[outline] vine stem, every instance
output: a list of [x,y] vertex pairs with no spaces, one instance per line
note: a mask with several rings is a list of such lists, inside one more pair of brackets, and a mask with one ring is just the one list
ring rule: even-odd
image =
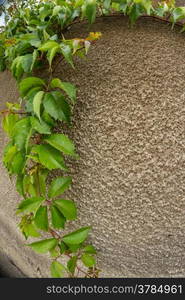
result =
[[[52,236],[57,239],[60,239],[61,237],[56,231],[50,228],[49,230]],[[76,266],[76,267],[78,271],[78,273],[81,272],[87,276],[89,276],[88,273],[87,273],[83,270],[77,265]],[[69,254],[67,253],[64,253],[64,255],[70,258],[71,258],[73,257]]]
[[3,111],[0,111],[1,114],[9,114],[7,113],[16,114],[26,114],[27,116],[27,112],[17,111],[1,110]]
[[54,238],[60,239],[61,237],[56,231],[51,228],[50,227],[49,231]]
[[[76,266],[76,267],[79,273],[80,272],[81,272],[87,276],[88,276],[90,275],[83,270],[77,265]],[[70,254],[65,254],[67,257],[72,258]]]

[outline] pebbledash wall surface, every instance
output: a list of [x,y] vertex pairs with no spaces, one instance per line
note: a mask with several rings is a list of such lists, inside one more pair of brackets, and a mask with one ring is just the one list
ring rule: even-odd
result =
[[[134,28],[129,28],[127,19],[123,17],[98,20],[92,27],[90,31],[102,31],[102,37],[90,50],[87,61],[78,59],[75,72],[64,64],[59,65],[56,75],[62,79],[75,83],[78,88],[78,102],[75,109],[73,128],[66,133],[75,140],[81,160],[68,162],[72,166],[73,186],[66,196],[75,200],[79,209],[79,221],[71,224],[71,228],[86,225],[92,225],[93,229],[91,237],[99,252],[99,266],[102,270],[101,277],[185,277],[185,220],[184,216],[185,204],[185,43],[185,34],[180,34],[176,27],[172,32],[167,24],[146,19],[139,20]],[[1,163],[0,190],[0,250],[22,274],[31,277],[49,277],[49,258],[36,254],[23,245],[25,241],[18,229],[15,209],[19,200],[15,192],[15,188]],[[0,74],[0,107],[3,108],[6,101],[16,100],[18,96],[14,80],[6,71]],[[88,31],[87,26],[75,25],[69,34],[70,37],[85,37]],[[1,152],[7,140],[2,130],[0,134]]]

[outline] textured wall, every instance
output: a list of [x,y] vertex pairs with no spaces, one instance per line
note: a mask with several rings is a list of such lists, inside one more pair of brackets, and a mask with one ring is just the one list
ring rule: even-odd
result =
[[[87,61],[78,59],[75,72],[63,64],[58,68],[56,75],[67,81],[71,80],[79,87],[78,98],[78,103],[74,112],[74,127],[66,132],[73,138],[77,146],[81,159],[70,163],[73,177],[73,187],[67,195],[76,201],[79,209],[79,219],[74,226],[87,225],[93,225],[91,238],[99,250],[99,264],[103,271],[102,276],[139,277],[185,276],[185,220],[184,216],[185,202],[185,94],[184,90],[185,58],[184,54],[185,44],[185,36],[175,31],[171,31],[168,25],[148,20],[140,20],[135,28],[130,29],[125,18],[108,18],[104,21],[99,20],[90,31],[102,31],[103,37],[91,48]],[[22,271],[30,276],[47,276],[46,259],[42,256],[36,255],[21,246],[23,241],[15,226],[14,210],[18,199],[14,194],[14,188],[7,178],[5,171],[1,168],[0,187],[1,204],[0,219],[2,230],[0,247],[11,257],[15,254],[14,262]],[[6,100],[13,101],[15,89],[14,83],[9,79],[9,74],[0,75],[0,97],[1,103]],[[85,37],[88,31],[86,26],[76,25],[68,37]],[[5,140],[4,136],[1,132],[2,145]]]

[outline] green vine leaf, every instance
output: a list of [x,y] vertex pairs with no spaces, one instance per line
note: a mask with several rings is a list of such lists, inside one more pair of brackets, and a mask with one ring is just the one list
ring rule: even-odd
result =
[[109,9],[111,4],[111,0],[104,0],[103,4],[105,9],[108,10]]
[[28,101],[32,99],[32,101],[35,95],[36,95],[39,90],[40,92],[42,88],[41,84],[40,86],[37,86],[32,88],[27,92],[25,97],[23,98]]
[[69,124],[70,124],[71,111],[68,103],[65,99],[65,98],[60,92],[56,91],[50,93],[48,93],[45,95],[43,103],[45,110],[48,114],[56,120],[64,121]]
[[8,144],[4,152],[3,158],[3,162],[5,166],[11,174],[21,174],[25,164],[25,159],[24,154],[23,152],[19,152],[17,151],[17,147],[11,143],[9,144]]
[[83,263],[86,267],[92,267],[96,264],[96,260],[95,260],[94,256],[91,255],[87,253],[83,253],[85,254],[82,254],[81,259]]
[[91,228],[92,227],[84,227],[71,233],[66,235],[62,238],[63,242],[65,242],[68,246],[68,244],[71,245],[83,243],[86,239],[88,235]]
[[44,97],[44,91],[40,91],[34,96],[33,103],[33,108],[34,112],[37,116],[39,119],[40,121],[40,109],[43,97]]
[[85,14],[90,24],[91,24],[95,21],[96,15],[96,0],[86,0],[85,5]]
[[150,15],[152,8],[152,1],[150,0],[135,0],[133,1],[137,4],[140,4],[145,10],[148,16],[149,15]]
[[30,120],[32,128],[38,132],[38,133],[43,134],[51,134],[51,128],[47,123],[42,120],[40,121],[35,117],[30,117]]
[[64,216],[67,220],[75,220],[77,216],[77,211],[76,206],[74,202],[70,200],[60,199],[54,201],[54,204],[58,209]]
[[173,24],[177,22],[179,20],[183,19],[185,16],[185,7],[177,7],[179,8],[175,8],[172,13],[172,18],[171,16]]
[[3,157],[3,162],[6,168],[7,166],[8,168],[9,162],[10,164],[12,160],[17,151],[17,147],[11,142],[9,142],[6,146],[4,150]]
[[75,152],[75,148],[73,143],[66,135],[62,134],[53,134],[43,140],[58,150],[62,152],[67,155],[71,155],[72,156],[77,157],[77,154]]
[[39,237],[40,235],[37,230],[35,226],[30,219],[28,215],[26,215],[21,218],[21,223],[20,221],[19,227],[21,231],[27,240],[28,237]]
[[60,249],[60,253],[63,254],[64,254],[68,247],[67,246],[64,242],[61,242],[59,245]]
[[57,239],[53,238],[49,239],[46,239],[26,245],[30,247],[35,251],[42,254],[45,253],[46,253],[52,249],[57,246],[58,242]]
[[17,211],[17,213],[26,212],[35,213],[37,211],[41,204],[45,199],[41,197],[33,197],[31,198],[27,198],[27,199],[22,201],[19,205]]
[[22,59],[21,61],[23,70],[25,71],[23,72],[29,73],[31,71],[31,67],[33,62],[33,54],[27,54],[23,56],[22,55]]
[[51,208],[51,216],[52,226],[56,229],[60,229],[65,227],[66,218],[64,216],[58,209],[55,205],[52,205]]
[[84,252],[87,253],[92,254],[96,254],[96,250],[94,246],[92,245],[86,245],[83,249]]
[[35,177],[33,176],[25,175],[23,179],[23,187],[24,195],[31,195],[33,197],[37,197],[37,191],[35,183]]
[[143,9],[142,9],[141,5],[137,4],[133,4],[132,8],[131,6],[131,11],[130,11],[129,16],[132,26],[136,21],[142,14],[143,13]]
[[51,41],[48,41],[42,45],[39,49],[39,50],[44,52],[48,52],[47,55],[48,60],[49,64],[50,68],[51,67],[53,59],[58,51],[59,53],[60,51],[60,45],[55,41],[49,40]]
[[39,49],[40,51],[47,52],[47,51],[52,49],[56,47],[60,47],[58,43],[55,41],[49,40],[51,41],[48,41],[42,45]]
[[38,177],[37,180],[39,180],[40,188],[40,192],[41,196],[45,197],[46,195],[46,181],[48,174],[48,170],[46,169],[39,169],[38,174],[37,172]]
[[12,63],[11,68],[12,73],[15,79],[19,80],[22,76],[24,72],[22,64],[22,56],[19,56],[15,58]]
[[55,123],[55,122],[51,116],[44,110],[42,114],[42,120],[46,123],[51,127],[53,128],[56,124]]
[[44,87],[45,85],[45,84],[44,80],[41,79],[37,77],[28,77],[24,79],[20,82],[19,87],[20,92],[22,97],[26,96],[26,95],[32,88],[37,87]]
[[65,170],[66,171],[68,170],[66,166],[63,158],[60,152],[54,148],[49,145],[45,144],[41,145],[39,145],[35,146],[32,150],[33,152],[38,154],[40,163],[45,167],[50,170],[57,169]]
[[59,14],[59,13],[62,9],[63,8],[59,5],[56,5],[53,10],[52,16],[55,16]]
[[33,70],[35,66],[36,61],[38,57],[38,51],[36,49],[33,51],[32,58],[32,63],[30,67],[30,71],[34,71]]
[[72,84],[68,82],[63,82],[58,78],[56,78],[52,80],[50,86],[51,84],[51,88],[59,88],[66,92],[66,93],[73,103],[73,105],[76,101],[76,87]]
[[50,253],[51,258],[58,258],[60,255],[60,248],[58,247],[56,247],[54,248],[49,251]]
[[72,252],[70,253],[75,253],[76,252],[81,248],[81,244],[76,244],[78,245],[75,244],[73,245],[68,245],[68,251]]
[[73,256],[72,259],[71,257],[67,263],[67,267],[69,271],[73,276],[77,265],[77,261],[78,257],[77,256]]
[[67,177],[59,177],[53,180],[50,186],[48,193],[49,198],[52,198],[58,196],[62,194],[68,189],[72,182],[72,178],[68,176],[69,177],[65,176]]
[[38,228],[44,231],[48,231],[48,219],[47,206],[40,206],[35,215],[34,222],[37,228]]
[[17,152],[14,156],[12,160],[11,159],[11,164],[9,164],[9,171],[13,174],[21,174],[25,165],[25,157],[23,152]]
[[53,261],[50,268],[51,270],[51,276],[54,278],[59,278],[63,277],[66,271],[66,270],[65,266],[57,261]]
[[16,182],[16,189],[19,194],[24,197],[23,181],[24,175],[22,174],[18,174]]
[[53,47],[50,51],[49,49],[47,56],[50,68],[51,68],[53,59],[54,59],[55,55],[59,52],[60,52],[60,47],[59,46],[55,46],[57,47]]
[[40,235],[36,229],[34,225],[35,224],[27,224],[24,226],[22,231],[26,238],[27,239],[29,237],[40,237]]
[[27,45],[27,43],[30,47],[30,45],[36,47],[36,48],[40,46],[41,42],[39,38],[37,33],[25,33],[27,34],[23,34],[20,36],[20,40],[27,42],[22,44],[25,45]]
[[12,133],[14,129],[14,127],[16,123],[19,119],[19,116],[17,114],[13,114],[9,113],[10,114],[5,115],[3,119],[2,124],[4,131],[7,132],[7,133],[11,138],[12,134]]
[[61,51],[66,61],[71,65],[73,69],[75,68],[74,65],[72,58],[72,50],[70,46],[66,44],[62,43],[60,44],[61,50]]
[[26,118],[23,118],[17,122],[16,123],[12,131],[12,135],[13,141],[17,147],[18,150],[25,150],[29,135],[30,135],[31,126],[30,122],[30,118],[28,117],[24,117]]

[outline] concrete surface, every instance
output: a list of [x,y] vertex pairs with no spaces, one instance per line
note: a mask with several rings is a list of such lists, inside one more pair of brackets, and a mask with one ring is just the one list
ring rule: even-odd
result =
[[[138,22],[137,26],[131,29],[125,18],[99,20],[90,31],[102,31],[103,37],[90,50],[87,61],[77,59],[75,72],[63,63],[56,73],[64,81],[71,80],[79,87],[78,102],[74,114],[74,127],[66,133],[75,140],[81,160],[68,162],[72,166],[73,184],[68,196],[75,200],[79,209],[79,219],[70,228],[87,225],[93,225],[91,238],[99,252],[99,266],[103,271],[101,277],[185,277],[185,219],[184,215],[185,203],[185,98],[184,86],[185,82],[185,36],[176,30],[171,31],[168,25],[146,19]],[[31,277],[48,277],[48,259],[41,255],[37,255],[23,246],[24,240],[17,230],[14,212],[18,201],[13,184],[9,181],[5,170],[1,165],[0,188],[0,249],[9,256],[23,273]],[[17,96],[14,83],[7,73],[0,74],[0,106],[4,106],[3,102],[14,100]],[[85,37],[88,31],[86,26],[77,25],[67,37]],[[6,141],[4,135],[1,131],[1,146]]]

